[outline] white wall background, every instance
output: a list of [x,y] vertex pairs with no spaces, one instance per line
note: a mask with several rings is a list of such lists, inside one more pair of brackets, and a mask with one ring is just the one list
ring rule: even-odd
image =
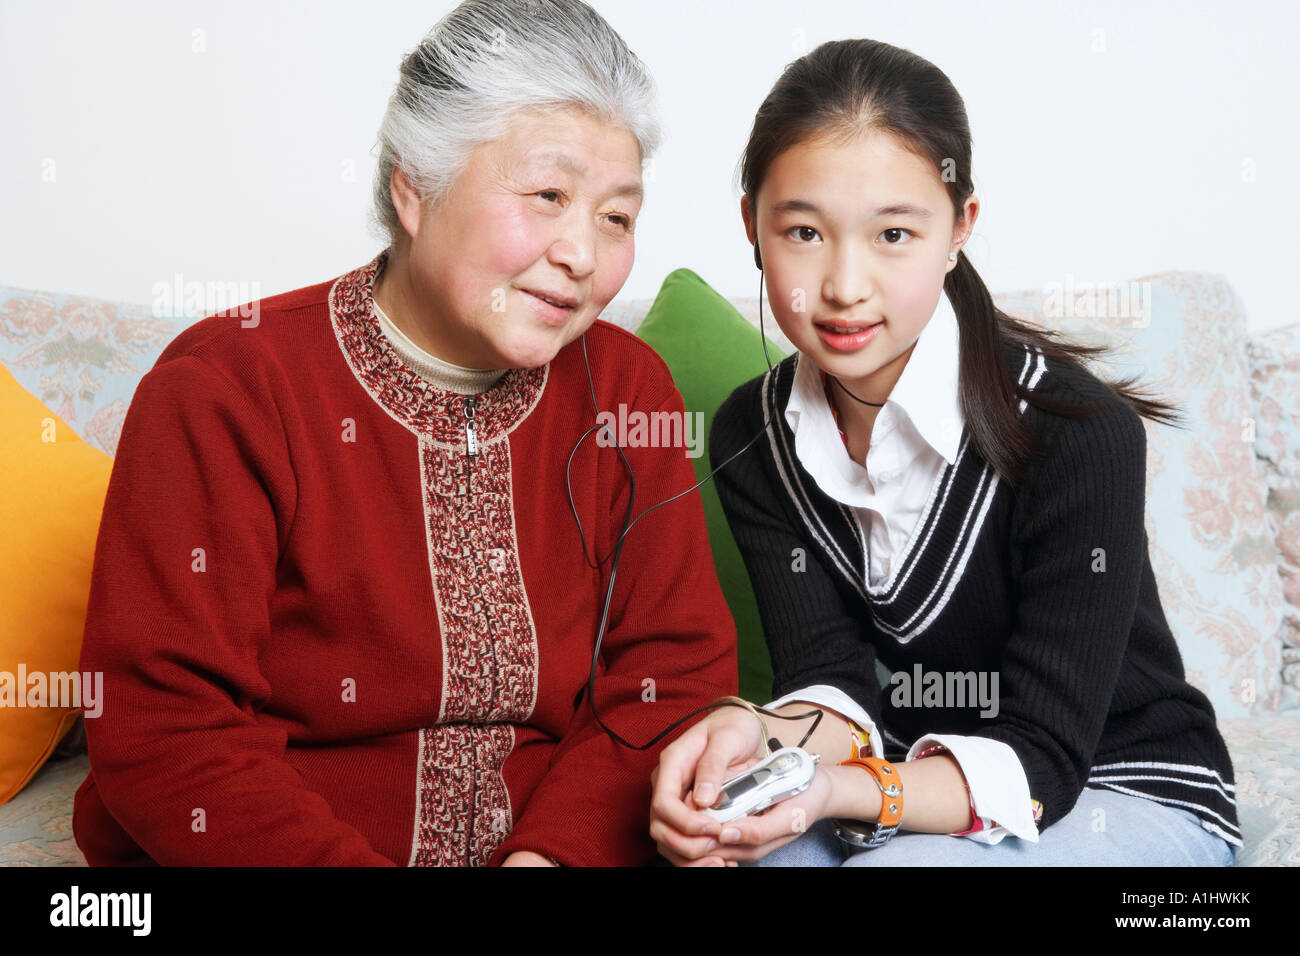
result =
[[[1293,164],[1300,153],[1298,8],[1261,0],[1226,2],[869,2],[865,0],[595,0],[594,5],[648,64],[659,82],[665,137],[638,232],[637,263],[620,297],[652,297],[669,270],[689,266],[726,295],[755,295],[757,275],[741,224],[733,176],[755,109],[786,62],[827,39],[866,35],[914,50],[947,72],[966,101],[975,139],[975,181],[983,206],[969,252],[992,290],[1041,289],[1048,282],[1121,281],[1170,268],[1224,273],[1242,296],[1256,330],[1300,319],[1290,281],[1300,256],[1300,210]],[[381,246],[365,229],[375,134],[401,59],[453,2],[352,2],[5,0],[0,15],[0,284],[148,303],[159,281],[247,282],[265,296],[325,280],[366,262]],[[193,52],[195,31],[201,30],[207,51]]]

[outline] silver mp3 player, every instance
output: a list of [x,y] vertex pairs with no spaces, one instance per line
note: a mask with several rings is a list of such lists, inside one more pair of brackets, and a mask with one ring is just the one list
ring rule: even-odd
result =
[[713,806],[703,810],[719,822],[727,822],[743,816],[760,813],[774,804],[806,790],[812,782],[819,757],[798,747],[786,747],[773,752],[768,757],[722,784],[719,798]]

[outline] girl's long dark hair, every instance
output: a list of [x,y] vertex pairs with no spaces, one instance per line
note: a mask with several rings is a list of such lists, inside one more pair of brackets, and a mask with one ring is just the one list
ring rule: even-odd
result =
[[[783,151],[815,137],[847,138],[870,131],[889,133],[918,155],[929,159],[944,180],[957,216],[973,190],[970,129],[963,101],[947,76],[929,61],[905,49],[867,38],[825,42],[787,67],[759,109],[740,166],[741,185],[753,209],[768,167]],[[1046,357],[1086,370],[1085,360],[1107,354],[1109,347],[1069,342],[1053,332],[1019,320],[996,307],[985,284],[963,251],[959,251],[957,264],[943,283],[959,324],[959,402],[972,442],[985,461],[1014,486],[1019,485],[1026,458],[1043,454],[1033,429],[1018,411],[1018,398],[1050,412],[1077,419],[1095,414],[1093,407],[1060,401],[1019,385],[1007,370],[1003,350],[1011,344],[1040,348]],[[1181,424],[1179,407],[1140,392],[1134,375],[1119,382],[1103,382],[1145,418],[1171,425]]]

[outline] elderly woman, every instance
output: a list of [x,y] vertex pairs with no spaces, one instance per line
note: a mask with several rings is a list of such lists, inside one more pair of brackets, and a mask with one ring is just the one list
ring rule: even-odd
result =
[[[140,383],[125,422],[98,540],[81,666],[105,674],[104,715],[87,723],[91,773],[75,797],[74,834],[90,864],[634,865],[653,859],[647,813],[656,751],[624,748],[599,726],[586,692],[598,625],[609,614],[593,687],[599,719],[627,741],[647,741],[675,720],[736,689],[735,632],[714,573],[698,496],[686,495],[631,528],[608,609],[605,587],[633,488],[620,454],[588,437],[571,462],[572,513],[565,463],[602,408],[684,414],[665,364],[634,336],[597,319],[632,267],[643,159],[657,146],[652,84],[640,62],[601,18],[581,2],[513,3],[470,1],[449,13],[406,59],[382,125],[375,214],[392,241],[373,261],[335,279],[258,302],[254,318],[210,316],[181,333]],[[684,449],[627,447],[638,512],[695,483]]]

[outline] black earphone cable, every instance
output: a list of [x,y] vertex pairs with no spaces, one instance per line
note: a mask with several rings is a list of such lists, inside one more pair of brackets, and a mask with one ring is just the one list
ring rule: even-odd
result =
[[843,392],[855,401],[861,404],[876,407],[883,407],[886,403],[877,403],[868,401],[860,398],[847,389],[837,377],[833,376],[829,376]]
[[[608,622],[618,566],[625,540],[632,527],[647,514],[696,490],[723,468],[750,448],[772,426],[764,410],[764,426],[736,452],[687,489],[651,506],[632,520],[635,494],[635,475],[615,436],[609,435],[628,474],[629,484],[629,501],[621,532],[606,557],[597,561],[589,554],[585,535],[573,496],[571,477],[572,460],[584,441],[594,432],[607,426],[600,422],[585,431],[573,448],[566,464],[566,483],[570,507],[581,538],[584,557],[590,567],[599,568],[612,558],[610,572],[587,683],[587,696],[596,722],[607,735],[621,745],[634,750],[644,750],[653,746],[686,721],[699,714],[719,706],[743,706],[733,702],[715,702],[691,712],[671,724],[645,744],[638,745],[628,742],[604,723],[597,710],[594,692],[595,672]],[[802,747],[815,731],[824,715],[820,709],[796,715],[780,715],[755,706],[756,712],[781,719],[795,720],[813,717],[813,722],[797,746]],[[773,371],[764,329],[762,303],[763,277],[761,266],[758,303],[760,339],[769,373]],[[594,387],[584,333],[581,339],[582,349],[594,411],[599,415],[600,410]],[[767,741],[769,747],[780,742],[774,739]]]

